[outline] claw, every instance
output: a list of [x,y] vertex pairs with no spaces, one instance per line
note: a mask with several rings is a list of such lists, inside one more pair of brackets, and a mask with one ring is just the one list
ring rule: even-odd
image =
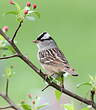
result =
[[61,88],[61,92],[65,91],[64,90],[64,85],[62,85]]
[[49,77],[49,75],[47,74],[45,74],[45,82]]

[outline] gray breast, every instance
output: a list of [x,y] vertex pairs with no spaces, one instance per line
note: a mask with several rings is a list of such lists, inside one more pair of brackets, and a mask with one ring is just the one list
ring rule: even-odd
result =
[[57,48],[57,46],[54,40],[50,40],[48,41],[49,40],[42,42],[38,43],[39,52],[40,51],[41,51],[53,48]]

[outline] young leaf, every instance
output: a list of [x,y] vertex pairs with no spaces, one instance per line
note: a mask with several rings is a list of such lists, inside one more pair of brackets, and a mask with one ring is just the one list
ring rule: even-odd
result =
[[10,45],[9,44],[6,48],[14,54],[16,53],[12,46]]
[[85,85],[91,86],[91,83],[89,82],[85,82],[78,84],[77,87],[78,88]]
[[8,50],[12,52],[12,53],[16,53],[12,46],[3,38],[2,37],[0,34],[0,50]]
[[35,14],[39,19],[40,17],[40,13],[36,11],[34,11],[33,14]]
[[23,9],[21,10],[20,10],[17,16],[17,20],[20,22],[24,20],[25,15],[24,14],[24,9]]
[[90,110],[90,108],[89,107],[85,107],[80,110]]
[[90,80],[94,81],[94,77],[90,75],[89,76]]
[[24,110],[31,110],[31,106],[25,103],[22,103],[21,105]]
[[28,12],[29,16],[32,14],[35,14],[39,19],[40,17],[40,13],[36,11],[32,11],[32,10]]
[[20,11],[21,9],[18,3],[15,2],[14,4],[16,5],[14,5],[17,9],[17,11]]
[[61,97],[62,94],[63,93],[57,90],[55,90],[55,95],[57,100],[59,101]]
[[69,104],[65,104],[64,107],[64,109],[69,110],[74,110],[74,106]]
[[6,69],[5,74],[5,76],[8,80],[11,76],[12,78],[12,69],[10,67]]
[[0,41],[3,40],[5,40],[3,36],[0,34]]
[[3,15],[10,15],[8,14],[14,15],[18,15],[18,11],[11,11],[7,12]]
[[46,104],[42,105],[41,105],[35,108],[38,110],[48,105]]

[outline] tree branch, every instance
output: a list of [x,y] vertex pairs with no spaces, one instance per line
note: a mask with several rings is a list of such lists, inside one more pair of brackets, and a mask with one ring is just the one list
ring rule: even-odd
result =
[[95,91],[93,90],[91,90],[91,100],[94,102]]
[[42,89],[42,91],[46,90],[50,85],[48,85]]
[[23,110],[17,106],[8,96],[5,95],[7,94],[0,93],[0,95],[3,99],[7,100],[6,101],[10,106],[12,108],[16,110]]
[[16,54],[15,55],[7,56],[0,58],[0,60],[7,59],[17,57],[19,56]]
[[3,109],[13,108],[11,107],[13,106],[8,106],[6,107],[0,107],[0,110]]
[[[15,43],[10,41],[9,37],[0,29],[0,33],[11,45],[14,49],[18,55],[18,57],[24,61],[27,65],[31,67],[31,69],[32,69],[40,76],[45,80],[46,76],[43,72],[36,67],[28,58],[24,56],[15,44]],[[96,109],[96,103],[95,103],[92,101],[84,98],[78,95],[77,95],[70,91],[64,88],[62,91],[62,93],[63,93],[71,97],[73,97],[73,98],[78,100],[79,101],[84,103],[88,105],[92,105],[92,107]],[[46,81],[49,85],[60,91],[61,91],[61,87],[53,82],[50,82],[50,81],[47,77]]]
[[[61,87],[53,82],[50,82],[49,78],[48,78],[45,80],[46,77],[46,75],[34,65],[33,66],[33,62],[32,64],[30,60],[29,60],[24,56],[20,56],[21,59],[27,64],[40,76],[44,79],[49,85],[60,91],[61,91]],[[92,107],[96,109],[96,103],[95,103],[92,101],[84,98],[80,96],[75,94],[68,90],[64,88],[62,91],[62,93],[67,94],[67,95],[76,99],[79,101],[80,101],[88,105],[92,105]]]
[[14,41],[14,40],[16,36],[16,35],[20,28],[22,23],[24,22],[22,21],[21,21],[14,34],[12,40],[13,43]]
[[8,96],[9,83],[9,79],[7,79],[6,86],[6,93],[4,94],[5,93],[0,93],[0,95],[3,99],[7,100],[6,101],[10,106],[0,108],[1,109],[5,109],[12,108],[16,110],[20,110],[22,109],[18,107]]
[[6,96],[8,96],[8,92],[9,86],[9,79],[7,79],[6,86]]

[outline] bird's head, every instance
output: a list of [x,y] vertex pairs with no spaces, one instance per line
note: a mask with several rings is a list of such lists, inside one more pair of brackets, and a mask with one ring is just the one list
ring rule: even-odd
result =
[[33,43],[36,43],[38,47],[38,48],[42,50],[51,48],[56,45],[55,41],[54,41],[48,32],[44,32],[42,33],[38,36],[36,40],[33,40]]

